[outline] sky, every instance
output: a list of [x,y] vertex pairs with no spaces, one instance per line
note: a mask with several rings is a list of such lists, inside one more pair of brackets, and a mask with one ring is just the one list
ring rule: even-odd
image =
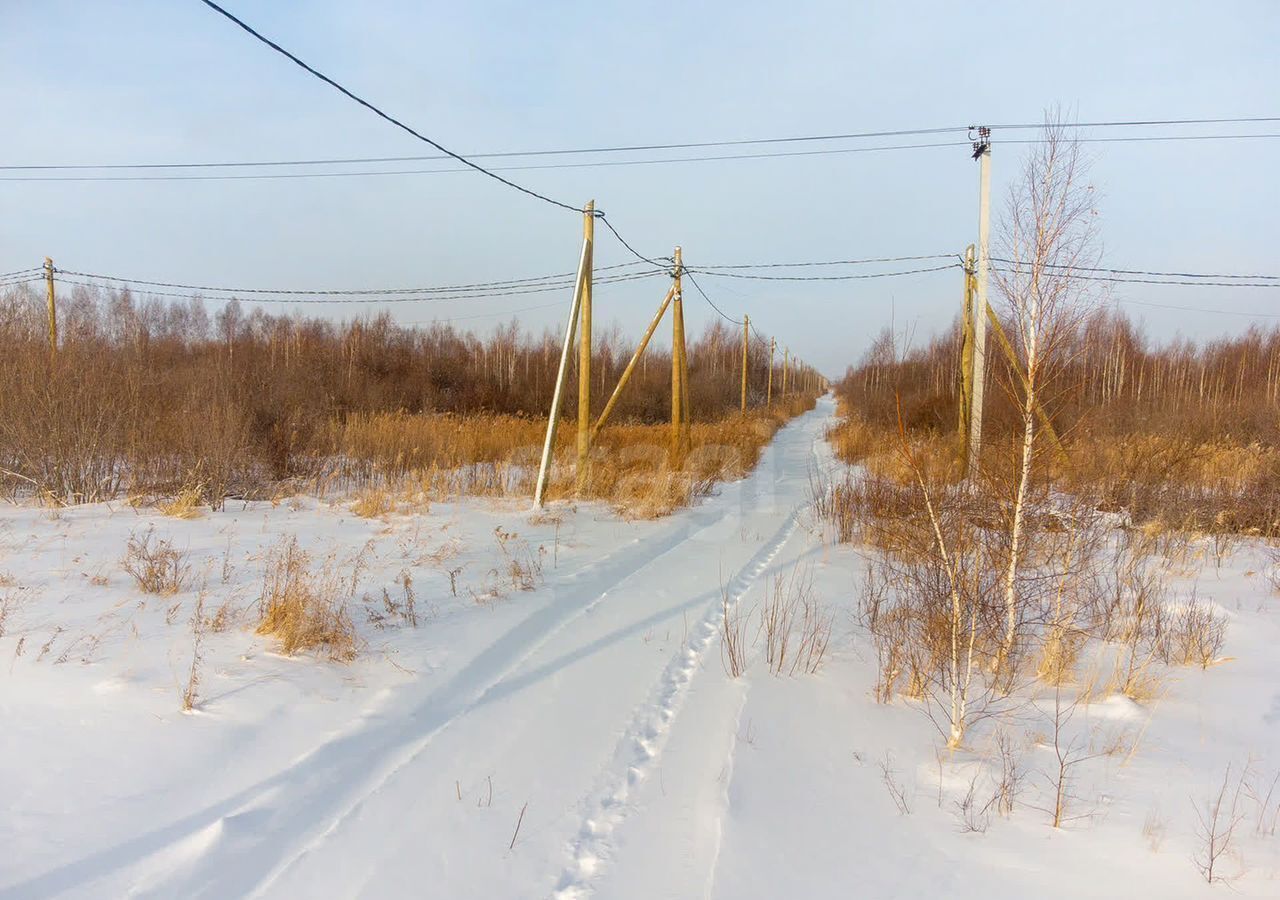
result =
[[[459,153],[763,138],[1041,120],[1049,108],[1083,121],[1280,115],[1280,2],[943,2],[485,3],[224,0],[230,10],[332,77]],[[571,271],[578,262],[582,216],[536,201],[472,172],[377,177],[222,181],[0,182],[0,272],[35,266],[50,255],[60,268],[182,283],[293,288],[359,288],[479,282]],[[434,151],[331,90],[195,0],[0,0],[0,107],[6,120],[0,165],[184,162],[421,154]],[[978,167],[964,146],[915,150],[511,172],[502,175],[576,207],[593,198],[628,241],[645,255],[668,255],[678,243],[691,266],[959,253],[977,238]],[[1088,144],[1105,264],[1121,268],[1280,274],[1280,143],[1279,139]],[[948,326],[961,307],[961,275],[949,272],[849,282],[768,282],[699,277],[712,300],[829,374],[841,373],[887,324],[918,341]],[[1216,337],[1280,315],[1280,291],[1124,284],[1110,293],[1155,339]],[[388,307],[399,322],[458,318],[457,324],[484,333],[516,309],[562,301],[559,307],[519,313],[523,325],[560,329],[571,298],[566,294]],[[666,290],[661,278],[596,288],[594,319],[638,336]],[[1025,159],[1024,132],[993,134],[993,209],[996,217]],[[1134,130],[1134,134],[1279,133],[1280,124]],[[596,241],[596,267],[629,261],[630,255],[601,228]],[[694,332],[719,315],[688,289],[685,318]],[[805,144],[806,149],[931,142],[927,137]],[[369,305],[304,307],[339,319],[369,312]],[[717,155],[795,146],[700,151]]]

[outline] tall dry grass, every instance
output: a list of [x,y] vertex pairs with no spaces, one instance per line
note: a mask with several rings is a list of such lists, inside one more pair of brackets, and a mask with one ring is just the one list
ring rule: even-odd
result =
[[309,554],[299,547],[296,538],[289,537],[283,539],[268,555],[259,607],[258,633],[276,638],[285,654],[292,655],[300,651],[317,650],[333,660],[345,661],[355,657],[357,649],[357,635],[348,607],[355,589],[356,574],[342,575],[335,560],[329,557],[316,568]]

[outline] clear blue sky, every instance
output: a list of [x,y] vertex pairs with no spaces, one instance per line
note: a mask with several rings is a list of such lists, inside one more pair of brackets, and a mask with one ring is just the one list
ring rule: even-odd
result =
[[[1280,114],[1280,2],[935,3],[759,2],[660,4],[563,3],[279,2],[226,1],[230,9],[340,81],[459,152],[765,137],[1041,119],[1045,108],[1060,106],[1083,120]],[[34,265],[50,254],[61,267],[184,282],[292,287],[398,285],[483,281],[570,270],[575,265],[581,221],[469,173],[399,177],[216,182],[0,183],[0,271]],[[3,0],[0,15],[0,106],[5,112],[0,163],[91,163],[417,154],[428,149],[314,80],[193,0]],[[509,173],[537,190],[576,204],[592,198],[643,252],[663,255],[680,242],[691,264],[784,261],[959,251],[976,237],[977,170],[964,148],[792,158]],[[1091,145],[1107,263],[1125,268],[1280,272],[1280,144],[1280,140]],[[728,312],[743,313],[829,373],[840,372],[890,319],[923,335],[947,324],[960,302],[960,277],[954,273],[819,286],[700,280]],[[1121,285],[1116,298],[1227,310],[1280,313],[1280,292]],[[1129,306],[1155,337],[1217,335],[1248,326],[1247,318]],[[662,284],[599,289],[596,317],[636,333],[662,295]],[[537,296],[393,310],[402,321],[493,312],[556,299]],[[996,133],[994,194],[1001,198],[1025,148],[1001,145]],[[607,235],[600,235],[598,266],[629,258]],[[690,293],[687,316],[696,329],[715,314]],[[559,324],[561,311],[521,315],[535,329]],[[483,331],[498,319],[463,323]]]

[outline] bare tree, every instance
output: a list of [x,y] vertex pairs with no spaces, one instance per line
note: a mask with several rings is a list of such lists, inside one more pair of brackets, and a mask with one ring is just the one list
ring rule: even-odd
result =
[[1015,330],[1010,337],[1023,366],[1022,395],[1015,398],[1021,425],[1021,449],[1012,492],[1008,554],[1004,580],[1005,629],[996,670],[1008,668],[1018,632],[1017,576],[1024,548],[1028,501],[1036,446],[1036,414],[1064,347],[1089,306],[1088,283],[1077,278],[1078,269],[1096,264],[1094,192],[1088,183],[1078,141],[1070,137],[1060,116],[1047,116],[1042,142],[1034,145],[1019,182],[1012,188],[998,239],[998,254],[992,274]]

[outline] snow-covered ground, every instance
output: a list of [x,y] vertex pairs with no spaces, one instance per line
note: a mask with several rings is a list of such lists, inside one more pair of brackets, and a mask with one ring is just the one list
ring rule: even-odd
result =
[[[1123,897],[1280,896],[1280,835],[1269,833],[1264,793],[1280,770],[1280,618],[1259,547],[1243,547],[1219,569],[1211,563],[1182,581],[1231,617],[1223,663],[1173,672],[1159,701],[1100,698],[1078,710],[1072,727],[1125,748],[1077,766],[1072,821],[1055,831],[1040,807],[1054,759],[1033,704],[1006,725],[1027,774],[1013,814],[986,816],[984,832],[965,828],[962,804],[971,783],[989,794],[994,722],[975,727],[966,750],[941,754],[935,728],[916,706],[874,702],[875,655],[852,617],[866,564],[857,548],[829,546],[807,513],[812,469],[833,465],[821,435],[835,408],[828,399],[780,432],[754,475],[661,522],[627,522],[593,504],[536,516],[519,507],[474,500],[370,519],[312,500],[256,504],[182,521],[116,504],[63,510],[0,507],[0,602],[6,603],[0,647],[0,897],[439,897],[444,898]],[[351,664],[280,655],[251,631],[267,552],[287,535],[347,577],[358,568],[353,612],[365,646]],[[834,619],[832,643],[818,675],[771,676],[755,642],[742,678],[726,675],[719,632],[723,605],[757,611],[776,573],[808,579]],[[1218,864],[1231,886],[1206,884],[1195,867],[1197,808],[1218,789],[1228,764],[1234,780],[1247,765],[1256,798],[1241,796],[1233,844]],[[141,594],[120,564],[128,539],[151,530],[188,554],[188,588],[170,597]],[[202,588],[206,617],[223,607],[228,627],[205,635],[198,707],[184,714],[180,695],[192,662],[191,613]],[[374,623],[383,594],[402,599],[407,572],[421,620]],[[532,591],[508,576],[512,558],[532,577]]]

